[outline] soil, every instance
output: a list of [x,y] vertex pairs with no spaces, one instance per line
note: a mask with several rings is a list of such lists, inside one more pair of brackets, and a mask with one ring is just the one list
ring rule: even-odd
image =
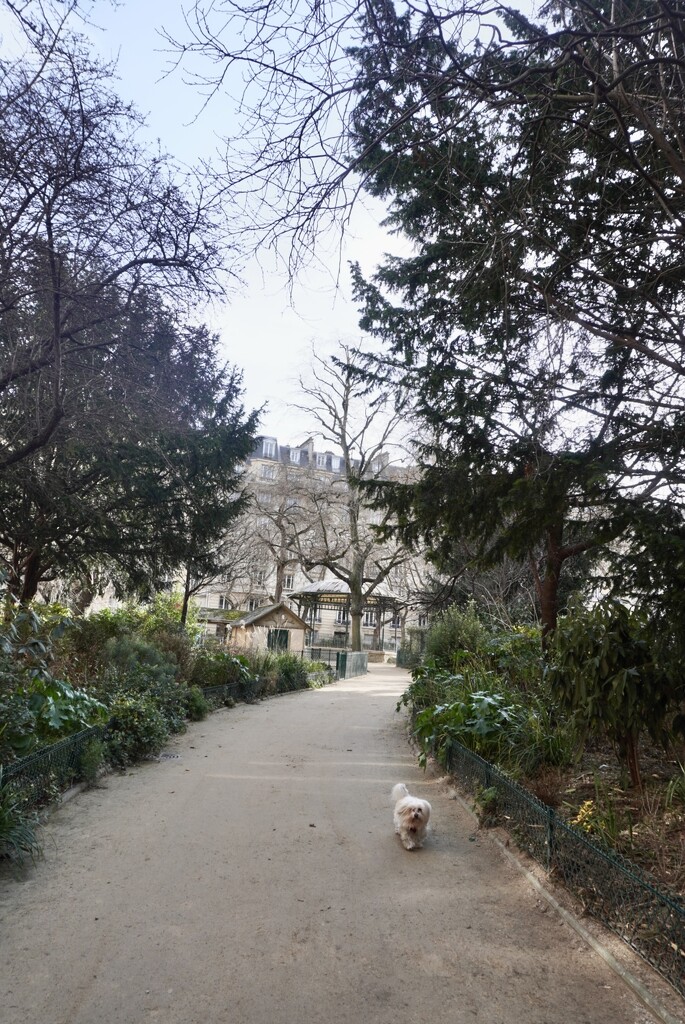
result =
[[[657,747],[644,744],[641,750],[643,791],[630,787],[626,774],[609,743],[596,742],[587,746],[579,765],[567,770],[549,770],[535,779],[524,780],[524,785],[565,819],[580,827],[595,840],[620,853],[670,891],[680,896],[685,895],[685,776],[678,760]],[[672,780],[682,779],[684,784],[673,792]]]
[[[176,740],[158,763],[148,763],[76,796],[51,816],[45,830],[45,858],[20,879],[0,875],[0,1002],[3,1024],[148,1024],[316,1024],[397,1024],[445,1018],[482,1024],[653,1024],[657,1019],[605,960],[550,908],[442,779],[420,771],[394,703],[410,679],[402,670],[376,664],[365,677],[215,713]],[[398,780],[433,804],[433,831],[423,850],[405,852],[393,830],[389,792]],[[627,948],[602,935],[623,968],[639,975],[680,1020],[681,1000],[669,1000],[662,982]]]

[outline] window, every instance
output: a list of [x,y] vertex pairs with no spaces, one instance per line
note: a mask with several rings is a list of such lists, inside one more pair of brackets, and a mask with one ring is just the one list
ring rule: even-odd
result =
[[341,461],[340,457],[336,456],[331,456],[331,470],[334,472],[338,472],[340,469]]
[[276,453],[276,443],[275,439],[269,439],[265,438],[262,442],[262,453],[264,457],[271,458],[275,457]]
[[284,578],[283,590],[294,590],[294,574],[288,574]]
[[345,607],[339,607],[336,611],[336,615],[335,620],[336,624],[343,625],[347,625],[348,621],[348,609]]
[[377,622],[376,613],[376,609],[369,609],[364,612],[363,621],[363,625],[366,627],[375,627]]
[[317,468],[325,469],[327,462],[327,458],[326,454],[320,453],[316,453],[316,464]]
[[261,478],[273,480],[276,478],[276,467],[273,465],[262,465],[261,470]]
[[418,628],[427,628],[428,624],[428,615],[425,613],[419,613],[418,618]]
[[219,603],[218,605],[219,609],[227,610],[231,607],[229,599],[226,595],[219,595]]
[[256,610],[258,607],[258,598],[249,598],[247,601],[247,611],[250,612]]
[[395,613],[392,618],[390,622],[390,627],[394,629],[401,629],[401,621],[399,613]]
[[265,585],[267,575],[265,570],[258,570],[255,574],[255,581],[257,586],[262,587]]

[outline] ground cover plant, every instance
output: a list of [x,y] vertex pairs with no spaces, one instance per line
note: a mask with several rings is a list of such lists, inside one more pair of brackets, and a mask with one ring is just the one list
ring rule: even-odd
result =
[[[625,856],[679,894],[685,890],[685,746],[677,729],[682,694],[677,680],[659,664],[646,621],[611,601],[588,608],[572,602],[543,661],[541,644],[535,630],[510,631],[474,623],[475,609],[454,609],[437,621],[437,641],[427,638],[426,649],[438,654],[439,660],[427,660],[412,672],[412,682],[397,705],[409,708],[423,764],[430,752],[443,764],[449,741],[455,740],[499,767],[594,841]],[[490,825],[498,821],[492,801],[480,794],[476,802],[481,821]],[[456,637],[456,646],[450,646],[449,636]]]

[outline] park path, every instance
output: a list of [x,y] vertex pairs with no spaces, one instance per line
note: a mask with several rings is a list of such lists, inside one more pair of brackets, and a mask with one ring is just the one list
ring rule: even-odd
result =
[[[394,704],[409,680],[405,672],[376,665],[365,677],[215,713],[172,743],[173,756],[107,779],[103,788],[81,793],[54,813],[47,828],[45,860],[22,881],[0,877],[0,1014],[3,1024],[243,1024],[417,1024],[432,1020],[489,1024],[651,1024],[654,1019],[600,959],[561,922],[489,840],[475,837],[473,820],[440,782],[419,771]],[[389,792],[397,780],[433,802],[435,829],[424,850],[406,853],[393,833]]]

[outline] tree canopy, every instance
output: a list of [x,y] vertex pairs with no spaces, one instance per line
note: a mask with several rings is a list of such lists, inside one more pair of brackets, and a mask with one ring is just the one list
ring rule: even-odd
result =
[[[409,238],[414,250],[409,258],[387,258],[371,281],[355,272],[363,326],[383,342],[383,355],[373,372],[389,386],[414,397],[423,431],[419,448],[423,477],[414,487],[385,489],[406,538],[422,535],[447,557],[460,537],[476,537],[482,558],[530,556],[547,630],[556,622],[560,572],[574,554],[594,551],[605,560],[618,549],[637,566],[667,517],[672,530],[682,523],[683,379],[682,250],[685,160],[681,132],[685,103],[685,13],[652,0],[620,2],[552,0],[534,16],[507,4],[369,3],[353,0],[289,6],[267,0],[266,4],[197,5],[192,47],[223,69],[245,69],[253,198],[262,204],[261,230],[291,237],[305,252],[328,216],[346,216],[360,189],[387,204],[389,228]],[[227,28],[241,27],[247,44],[236,48],[217,28],[216,13],[228,15]],[[249,179],[240,176],[235,150],[224,180],[238,195]]]
[[221,290],[226,252],[214,204],[199,174],[179,170],[168,157],[139,145],[135,136],[142,120],[111,88],[112,69],[95,63],[61,18],[79,7],[77,3],[42,7],[31,2],[10,6],[25,33],[26,51],[18,60],[0,59],[0,468],[0,551],[13,591],[24,601],[32,599],[42,581],[75,576],[104,561],[120,589],[148,592],[181,568],[195,565],[197,575],[214,567],[213,551],[227,525],[243,509],[238,464],[252,449],[257,415],[243,410],[241,374],[221,358],[218,339],[198,320],[198,304]]

